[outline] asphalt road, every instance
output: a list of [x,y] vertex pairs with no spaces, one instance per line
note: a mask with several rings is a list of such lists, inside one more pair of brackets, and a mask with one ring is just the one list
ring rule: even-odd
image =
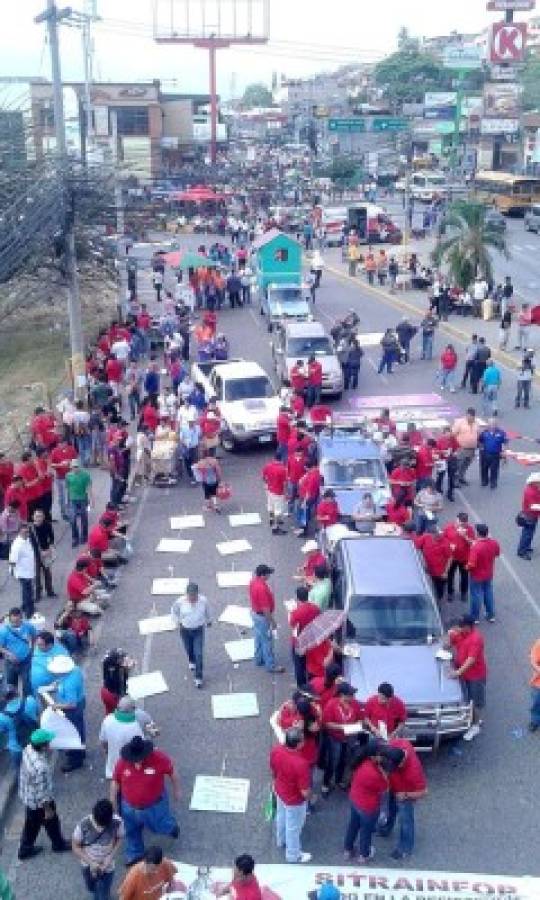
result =
[[[300,561],[299,540],[293,536],[272,537],[265,525],[231,530],[226,516],[205,515],[205,527],[186,534],[194,541],[189,555],[172,559],[154,551],[160,537],[171,536],[169,516],[201,511],[200,489],[182,485],[168,489],[151,488],[142,492],[135,516],[135,557],[126,570],[107,617],[100,649],[121,645],[135,657],[144,671],[161,670],[171,690],[148,701],[146,706],[161,726],[159,745],[174,757],[183,789],[177,811],[181,832],[179,842],[162,841],[167,854],[190,863],[228,864],[237,853],[249,850],[260,862],[282,861],[261,811],[269,783],[267,760],[273,737],[267,721],[275,708],[288,696],[293,684],[284,601],[295,589],[291,576]],[[499,488],[493,492],[480,488],[477,470],[471,469],[471,485],[445,513],[443,519],[464,508],[478,521],[486,521],[505,550],[497,568],[495,589],[497,624],[484,627],[490,672],[484,731],[474,743],[446,745],[436,758],[425,757],[430,791],[418,809],[418,838],[413,867],[517,875],[540,875],[537,848],[537,821],[538,737],[527,734],[528,649],[540,629],[540,602],[537,598],[538,557],[531,564],[517,559],[515,515],[527,470],[512,462],[503,470]],[[280,661],[287,664],[287,674],[271,677],[247,661],[234,667],[224,652],[223,641],[240,636],[236,628],[214,622],[206,641],[206,683],[203,691],[195,690],[176,633],[140,638],[136,622],[152,610],[151,584],[154,577],[168,575],[167,566],[174,563],[174,575],[194,578],[208,597],[215,621],[227,602],[246,604],[246,589],[224,590],[217,588],[215,573],[232,567],[216,553],[216,541],[246,536],[254,549],[234,558],[235,568],[251,570],[261,561],[276,567],[273,584],[278,601]],[[80,897],[80,876],[74,858],[54,858],[49,852],[21,866],[15,863],[16,844],[22,818],[18,802],[7,828],[0,864],[11,873],[18,897]],[[88,765],[82,773],[57,777],[57,801],[67,835],[76,821],[105,790],[103,759],[96,742],[102,711],[98,696],[100,654],[88,663]],[[395,305],[342,278],[325,274],[314,312],[325,326],[352,306],[359,310],[365,330],[378,332],[401,316]],[[347,797],[337,791],[308,819],[303,841],[317,864],[340,864],[348,811]],[[189,805],[195,774],[250,778],[249,806],[246,815],[189,812]],[[360,395],[388,395],[432,392],[436,363],[419,362],[417,348],[412,363],[390,376],[377,376],[375,351],[366,356],[360,378]],[[224,474],[235,492],[226,512],[265,512],[259,472],[269,453],[255,450],[224,456]],[[255,359],[272,371],[268,335],[258,312],[254,308],[222,313],[220,323],[231,339],[233,354]],[[211,694],[256,690],[261,716],[234,722],[212,720]],[[530,412],[513,410],[513,378],[507,375],[501,398],[502,424],[530,435],[538,434],[539,412],[535,404]],[[378,864],[389,866],[392,843],[378,839]],[[458,392],[451,400],[461,410],[470,404],[470,395]],[[157,597],[154,604],[159,614],[169,611],[170,598]],[[462,610],[445,608],[446,619]]]

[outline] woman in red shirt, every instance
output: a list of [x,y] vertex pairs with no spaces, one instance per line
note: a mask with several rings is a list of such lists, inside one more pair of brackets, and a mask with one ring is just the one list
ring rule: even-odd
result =
[[379,743],[368,741],[359,750],[352,763],[354,770],[349,796],[351,802],[350,817],[344,844],[344,860],[351,861],[355,855],[354,846],[359,835],[359,854],[355,861],[362,865],[367,864],[372,854],[371,840],[379,817],[382,799],[388,788],[388,778],[382,767],[382,760]]
[[316,696],[319,704],[324,712],[325,705],[336,695],[338,684],[345,679],[342,678],[341,667],[338,663],[331,662],[325,669],[324,675],[316,676],[310,680],[309,685]]
[[402,528],[411,518],[411,510],[406,501],[406,491],[399,491],[388,503],[386,509],[386,518],[389,523],[396,525]]
[[362,724],[364,717],[364,708],[354,697],[356,690],[345,681],[341,681],[336,687],[336,695],[326,703],[323,712],[323,720],[325,739],[325,766],[321,793],[326,796],[330,791],[334,782],[344,790],[346,786],[343,782],[349,747],[348,735],[345,733],[344,726]]
[[281,707],[278,714],[277,724],[285,731],[293,727],[299,728],[304,736],[304,741],[299,750],[300,755],[307,761],[312,769],[317,763],[319,752],[319,742],[322,716],[319,704],[308,699],[303,691],[299,690],[294,692],[291,700],[285,702]]
[[319,527],[324,528],[337,524],[339,521],[340,514],[338,504],[333,490],[328,489],[324,491],[322,498],[318,504],[316,510],[316,520]]

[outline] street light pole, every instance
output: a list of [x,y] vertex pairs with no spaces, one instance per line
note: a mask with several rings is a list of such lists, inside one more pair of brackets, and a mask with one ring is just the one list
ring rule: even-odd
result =
[[58,23],[70,15],[71,9],[58,10],[53,0],[47,0],[47,9],[35,18],[36,23],[46,22],[47,27],[50,51],[55,131],[56,137],[56,151],[63,192],[63,223],[64,253],[67,276],[67,295],[71,352],[71,374],[75,397],[84,394],[84,379],[85,371],[81,308],[75,246],[73,198],[67,184],[67,153],[58,32]]

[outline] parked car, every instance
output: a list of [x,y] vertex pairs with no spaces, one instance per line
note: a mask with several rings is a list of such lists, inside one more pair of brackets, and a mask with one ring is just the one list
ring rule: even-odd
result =
[[538,233],[540,232],[540,205],[533,205],[525,212],[524,225],[526,231]]
[[485,217],[485,223],[492,229],[501,232],[505,232],[507,227],[507,223],[505,218],[499,210],[495,208],[491,208],[487,210]]

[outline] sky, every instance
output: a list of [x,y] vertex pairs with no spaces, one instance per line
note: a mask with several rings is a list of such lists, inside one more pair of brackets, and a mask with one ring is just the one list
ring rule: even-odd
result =
[[[481,30],[499,14],[486,12],[486,0],[376,0],[375,4],[355,0],[334,0],[316,3],[311,0],[270,0],[270,46],[222,51],[218,54],[218,89],[223,97],[240,94],[247,83],[254,81],[270,83],[273,72],[300,77],[358,60],[372,61],[394,49],[397,33],[403,25],[414,35],[425,36],[448,33],[453,30],[472,32]],[[171,0],[95,0],[102,22],[95,30],[94,79],[127,81],[160,78],[166,81],[164,88],[171,91],[205,93],[208,89],[207,54],[181,45],[171,46],[157,45],[153,40],[153,9],[158,4],[160,24],[169,23]],[[34,24],[34,16],[46,8],[46,0],[3,0],[2,27],[0,34],[0,76],[50,75],[48,48],[45,41],[46,26]],[[83,72],[79,30],[62,26],[61,33],[62,72],[64,80],[81,80]],[[90,0],[70,0],[71,8],[81,10]],[[179,11],[186,0],[173,0]],[[58,7],[68,5],[69,0],[57,0]],[[206,0],[208,9],[217,0]],[[191,9],[197,6],[197,0],[191,0]],[[370,13],[361,14],[364,6]]]

